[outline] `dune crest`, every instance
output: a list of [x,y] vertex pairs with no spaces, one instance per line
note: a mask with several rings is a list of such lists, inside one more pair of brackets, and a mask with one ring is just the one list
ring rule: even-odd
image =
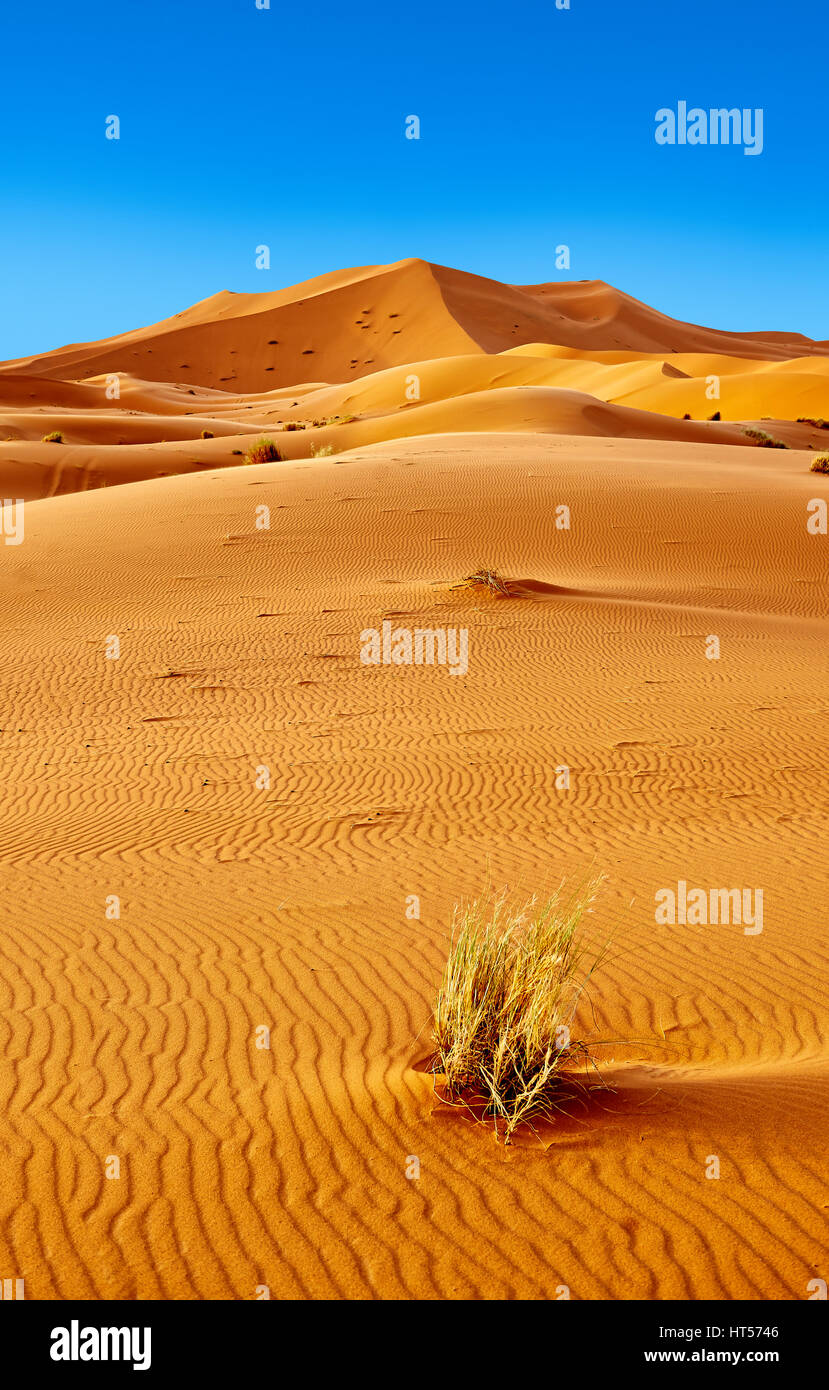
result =
[[669,440],[756,448],[759,430],[793,450],[823,451],[829,438],[819,425],[829,414],[829,343],[812,343],[795,334],[732,334],[678,323],[598,281],[515,287],[415,259],[330,273],[287,289],[261,294],[218,293],[163,322],[97,343],[74,345],[0,366],[0,483],[17,497],[28,499],[239,464],[254,434],[272,433],[287,460],[422,435],[503,432]]

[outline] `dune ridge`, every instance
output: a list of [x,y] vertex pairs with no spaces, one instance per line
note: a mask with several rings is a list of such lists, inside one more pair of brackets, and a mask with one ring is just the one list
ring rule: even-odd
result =
[[[757,447],[748,431],[762,431],[792,449],[823,451],[829,438],[816,422],[829,417],[829,346],[791,334],[732,334],[678,323],[598,281],[513,287],[417,260],[337,272],[276,293],[215,295],[163,322],[106,340],[0,364],[0,472],[17,496],[28,499],[235,464],[255,433],[276,432],[283,457],[308,457],[320,449],[342,450],[419,435],[498,431],[667,439]],[[57,431],[64,445],[42,441]]]
[[496,353],[526,343],[541,342],[581,349],[615,349],[663,353],[704,352],[741,357],[781,360],[804,356],[829,356],[829,341],[815,342],[799,334],[775,332],[738,334],[680,323],[600,281],[563,282],[537,286],[515,286],[415,259],[332,273],[284,290],[259,294],[220,292],[162,322],[97,343],[77,344],[3,364],[0,371],[73,379],[147,366],[139,374],[153,380],[188,380],[251,392],[307,379],[310,356],[316,372],[328,380],[350,380],[366,374],[365,367],[399,366],[420,358],[472,352]]

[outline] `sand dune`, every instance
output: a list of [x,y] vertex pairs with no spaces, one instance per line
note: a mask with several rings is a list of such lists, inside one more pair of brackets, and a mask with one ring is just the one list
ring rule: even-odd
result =
[[[27,1298],[253,1298],[264,1283],[273,1297],[356,1298],[804,1299],[810,1279],[825,1276],[826,1210],[822,1173],[828,1073],[825,911],[827,539],[806,530],[809,499],[829,496],[829,480],[808,470],[829,432],[797,417],[829,418],[829,346],[783,332],[732,334],[677,323],[600,282],[515,287],[412,260],[337,272],[273,294],[218,294],[158,325],[0,365],[0,496],[25,499],[25,544],[0,546],[5,714],[0,724],[0,1028],[7,1065],[0,1072],[0,1266],[24,1278]],[[438,1103],[424,1066],[452,904],[492,883],[531,893],[599,871],[607,876],[587,936],[611,947],[579,1025],[596,1041],[609,1092],[504,1150],[488,1129]],[[469,630],[469,672],[360,664],[360,633],[384,622]],[[654,894],[678,884],[763,890],[764,929],[659,924]],[[454,586],[478,567],[496,567],[511,584],[509,599]],[[242,467],[242,452],[263,430],[277,442],[284,461]],[[756,448],[745,429],[765,430],[789,448]],[[559,766],[570,767],[570,790],[555,789]]]
[[[0,483],[26,499],[234,464],[254,432],[281,430],[279,447],[286,459],[414,436],[474,431],[580,433],[747,445],[746,428],[763,430],[793,449],[825,451],[829,433],[802,421],[829,418],[829,345],[781,333],[735,335],[678,323],[598,281],[518,288],[412,259],[394,264],[334,273],[273,294],[217,294],[166,321],[114,338],[0,365]],[[62,435],[63,445],[41,444],[54,431]]]
[[[462,432],[541,432],[755,446],[746,429],[761,430],[794,449],[817,452],[829,449],[829,431],[797,421],[801,413],[817,420],[829,413],[829,375],[806,364],[800,373],[782,370],[791,364],[757,363],[752,374],[726,371],[733,359],[720,359],[720,421],[709,420],[711,402],[704,398],[712,359],[706,359],[698,376],[677,368],[678,375],[665,374],[672,364],[660,358],[605,364],[586,358],[536,357],[523,352],[427,359],[373,373],[352,384],[303,383],[263,393],[240,394],[120,377],[120,398],[102,402],[105,378],[92,383],[39,382],[41,399],[28,389],[37,378],[0,375],[0,481],[8,494],[29,499],[219,466],[234,466],[255,435],[269,433],[285,458],[309,457],[322,447],[336,451],[409,437]],[[53,430],[62,434],[62,444],[42,442]],[[417,399],[408,399],[414,381]]]
[[591,281],[523,287],[509,285],[414,259],[320,277],[277,293],[237,294],[223,291],[160,323],[96,343],[72,345],[7,364],[2,370],[50,378],[77,379],[123,370],[150,380],[195,383],[239,391],[259,391],[316,377],[328,381],[353,380],[377,370],[425,358],[474,352],[495,353],[526,343],[548,343],[582,349],[617,349],[653,353],[714,353],[770,360],[829,355],[829,342],[816,343],[798,334],[729,333],[677,322],[601,282]]
[[[586,393],[554,389],[501,387],[497,390],[472,391],[404,409],[394,403],[386,413],[376,408],[349,423],[286,430],[285,420],[332,408],[337,398],[328,388],[305,395],[293,412],[282,404],[259,402],[256,425],[248,414],[244,423],[206,415],[177,420],[147,415],[132,419],[82,413],[50,417],[50,423],[64,433],[63,445],[17,439],[0,448],[0,476],[6,495],[31,500],[113,485],[236,465],[253,439],[265,430],[285,459],[309,458],[316,449],[341,450],[411,437],[455,434],[470,431],[579,435],[721,443],[753,447],[740,426],[724,423],[698,423],[603,403]],[[803,447],[806,434],[801,426],[793,426],[792,447]],[[200,434],[206,424],[216,436],[205,439]],[[32,427],[32,417],[20,415],[17,422]],[[164,428],[163,443],[152,442]]]
[[[2,1262],[25,1275],[27,1297],[250,1297],[265,1282],[274,1297],[556,1297],[564,1284],[573,1298],[805,1297],[825,1240],[822,1147],[827,1078],[824,893],[827,576],[825,540],[806,535],[804,505],[819,484],[796,456],[711,445],[507,434],[378,444],[333,458],[215,471],[32,503],[25,547],[4,549],[3,653],[16,693],[2,732],[3,1024],[8,1058],[3,1084]],[[486,1129],[436,1107],[420,1062],[453,899],[492,878],[533,889],[597,865],[610,876],[589,932],[614,945],[593,997],[601,1037],[635,1040],[603,1051],[616,1092],[590,1110],[505,1154]],[[387,616],[470,628],[469,675],[361,668],[359,631]],[[765,887],[766,928],[753,939],[736,927],[656,927],[653,892],[677,881]],[[518,583],[524,596],[500,601],[451,590],[454,580],[487,561]],[[550,769],[565,761],[574,772],[567,799],[554,789]],[[704,660],[705,634],[721,634],[722,660]],[[571,506],[572,531],[555,530],[555,506]],[[121,1181],[103,1178],[106,1155],[121,1156]],[[108,634],[121,634],[120,660],[104,659]],[[271,530],[256,530],[256,506],[271,507]],[[420,896],[421,921],[406,920],[406,897]],[[259,1025],[271,1027],[271,1051],[253,1045]],[[720,1156],[721,1179],[705,1180],[709,1155]],[[410,1154],[421,1159],[418,1182],[403,1173]],[[104,915],[111,894],[121,898],[120,921]],[[270,789],[255,787],[260,765],[271,767]]]

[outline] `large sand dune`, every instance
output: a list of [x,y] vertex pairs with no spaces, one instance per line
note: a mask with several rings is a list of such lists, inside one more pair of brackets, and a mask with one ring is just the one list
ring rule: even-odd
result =
[[374,266],[327,275],[275,293],[239,294],[223,291],[163,322],[97,343],[77,344],[8,364],[6,369],[52,378],[83,378],[121,369],[157,381],[183,381],[250,392],[309,379],[311,372],[323,380],[351,380],[386,366],[398,366],[423,358],[478,351],[493,354],[526,343],[547,343],[585,350],[590,348],[655,353],[713,353],[775,361],[813,355],[829,357],[829,342],[816,343],[796,333],[731,333],[680,323],[599,281],[586,281],[524,287],[509,285],[412,258],[385,266]]
[[[809,1280],[825,1276],[826,1200],[821,1174],[827,1115],[826,873],[829,541],[806,530],[807,504],[829,481],[808,471],[816,430],[795,416],[829,413],[826,345],[678,330],[675,357],[661,317],[601,286],[506,288],[498,300],[457,274],[408,262],[324,278],[279,296],[221,296],[148,333],[11,366],[0,375],[3,495],[28,496],[25,544],[0,547],[5,718],[0,723],[2,831],[0,1266],[25,1277],[27,1298],[253,1298],[264,1283],[275,1297],[558,1298],[806,1298]],[[616,1090],[505,1151],[486,1128],[438,1105],[422,1068],[453,902],[492,883],[532,892],[599,871],[608,876],[587,934],[612,946],[581,1024],[603,1040],[602,1070]],[[424,316],[397,357],[351,379],[334,367],[353,334],[320,319],[314,371],[264,393],[248,328],[319,304],[391,308],[408,282]],[[360,665],[360,632],[383,622],[469,628],[469,673]],[[764,889],[764,927],[657,925],[653,895],[678,884]],[[233,452],[266,426],[353,413],[355,420],[277,434],[285,462],[246,467]],[[180,332],[204,375],[190,382],[123,360],[146,340],[163,367]],[[777,411],[792,449],[750,448],[739,424]],[[496,566],[515,588],[507,600],[452,587],[480,565]],[[247,366],[231,392],[216,389],[218,345],[236,342]],[[723,378],[723,421],[703,421],[698,394],[710,368]],[[622,356],[593,329],[594,314],[621,317]],[[522,351],[506,350],[515,295],[526,310]],[[559,349],[536,331],[568,304]],[[125,373],[120,402],[100,401],[109,370]],[[399,399],[402,379],[421,377],[421,400]],[[554,768],[571,767],[570,791],[555,790]],[[70,443],[40,444],[48,420]],[[720,660],[704,656],[709,635],[720,636]],[[726,409],[733,378],[744,416]],[[559,505],[570,507],[570,530],[555,527]],[[311,459],[310,441],[339,451]]]
[[[752,445],[745,429],[761,429],[792,448],[818,450],[829,448],[829,433],[804,421],[829,418],[829,343],[814,343],[796,334],[733,334],[678,323],[598,281],[518,288],[415,260],[328,275],[276,294],[218,294],[165,322],[99,343],[76,345],[0,366],[0,476],[8,490],[27,499],[233,464],[255,433],[279,431],[279,449],[287,459],[412,436],[464,432],[541,432]],[[57,430],[64,445],[41,442]]]

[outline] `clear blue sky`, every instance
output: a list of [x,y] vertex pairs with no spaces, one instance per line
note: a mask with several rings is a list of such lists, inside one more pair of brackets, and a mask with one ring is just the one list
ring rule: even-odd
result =
[[[7,5],[2,22],[0,221],[0,359],[97,338],[155,321],[219,290],[272,290],[336,268],[418,256],[515,283],[601,278],[677,317],[730,329],[787,329],[829,339],[829,205],[827,197],[829,7],[826,0],[628,0],[572,0],[569,12],[546,1],[445,0],[272,3],[269,11],[257,11],[254,0],[35,0]],[[764,108],[764,153],[752,158],[736,147],[659,147],[654,140],[655,112],[683,101],[702,107]],[[404,119],[415,113],[422,122],[420,142],[404,139]],[[571,246],[571,271],[555,270],[555,246]],[[271,246],[271,270],[255,270],[254,247]],[[104,139],[105,117],[120,116],[121,141]]]

